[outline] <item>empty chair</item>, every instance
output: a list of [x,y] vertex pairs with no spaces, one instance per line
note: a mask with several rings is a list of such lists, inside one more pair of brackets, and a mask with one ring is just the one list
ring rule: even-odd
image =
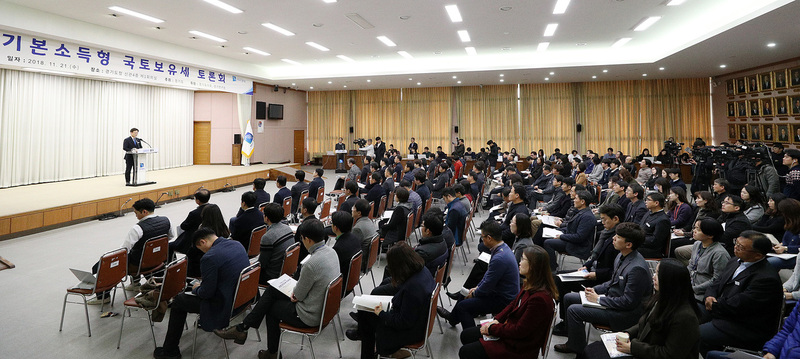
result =
[[249,245],[247,249],[248,253],[248,257],[252,259],[256,257],[260,254],[260,247],[261,239],[267,231],[266,225],[262,225],[255,228],[251,231]]

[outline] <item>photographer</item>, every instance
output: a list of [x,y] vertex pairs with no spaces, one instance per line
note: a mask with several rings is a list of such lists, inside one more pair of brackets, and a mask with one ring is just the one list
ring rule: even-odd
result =
[[761,189],[766,195],[768,197],[775,193],[780,193],[780,185],[778,172],[775,167],[768,163],[762,158],[759,157],[754,159],[756,167],[758,170],[758,184]]
[[708,154],[706,150],[706,144],[702,139],[698,138],[693,144],[693,148],[692,152],[693,156],[691,160],[693,173],[692,186],[691,184],[692,191],[708,191],[710,187],[711,169],[712,164],[706,162],[704,157],[701,156]]

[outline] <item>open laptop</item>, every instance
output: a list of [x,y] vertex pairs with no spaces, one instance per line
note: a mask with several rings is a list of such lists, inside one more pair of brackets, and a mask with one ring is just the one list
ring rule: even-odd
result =
[[85,289],[93,289],[95,285],[96,281],[95,277],[92,273],[76,269],[70,268],[70,270],[81,282],[72,288]]

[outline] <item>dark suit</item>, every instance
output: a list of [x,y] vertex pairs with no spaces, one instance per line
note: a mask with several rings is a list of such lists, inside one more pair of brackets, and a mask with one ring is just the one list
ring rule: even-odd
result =
[[[714,297],[718,301],[713,304],[710,312],[710,321],[700,326],[701,339],[700,350],[704,355],[708,350],[718,349],[723,345],[728,345],[748,349],[758,350],[778,329],[777,322],[782,303],[782,290],[781,281],[776,270],[765,260],[755,262],[737,276],[732,277],[741,263],[737,260],[731,260],[722,273],[706,290],[705,297]],[[705,320],[709,319],[706,315]]]
[[639,224],[640,224],[645,233],[645,241],[639,248],[639,252],[646,258],[660,258],[664,257],[665,249],[670,239],[671,233],[670,229],[671,225],[668,217],[663,210],[653,213],[648,210]]
[[230,317],[230,310],[233,304],[236,289],[240,272],[249,265],[247,253],[240,243],[223,238],[218,238],[201,260],[202,285],[192,290],[193,295],[181,294],[177,295],[172,304],[167,333],[164,342],[164,348],[169,351],[177,351],[186,318],[188,313],[200,313],[199,324],[203,330],[210,331],[228,326]]
[[743,231],[752,229],[752,225],[748,218],[741,212],[735,212],[737,213],[727,214],[723,213],[718,219],[720,223],[724,223],[725,230],[720,241],[726,248],[731,257],[734,257],[733,250],[734,241]]
[[[603,230],[589,258],[584,262],[583,266],[590,272],[595,272],[596,275],[594,280],[586,279],[586,280],[562,282],[559,277],[554,277],[559,292],[562,296],[568,293],[582,290],[581,285],[588,287],[610,280],[613,273],[615,260],[619,252],[613,247],[613,239],[615,235],[615,228],[608,230]],[[564,302],[562,299],[559,314],[562,319],[565,317],[567,308],[564,306]]]
[[364,198],[369,202],[374,202],[373,207],[373,216],[376,216],[379,209],[381,197],[385,196],[385,192],[381,185],[377,182],[373,184],[368,184],[364,189],[368,191]]
[[648,211],[644,204],[644,200],[639,200],[635,203],[629,203],[627,207],[626,213],[623,222],[627,222],[640,223],[641,220]]
[[354,196],[347,197],[344,201],[340,207],[340,210],[349,213],[351,213],[352,207],[359,198],[357,195],[352,195]]
[[596,220],[590,208],[586,207],[581,210],[574,216],[570,220],[566,220],[559,229],[563,232],[559,239],[553,238],[545,240],[544,247],[550,257],[551,269],[557,268],[557,255],[556,251],[564,251],[569,255],[584,259],[589,258],[594,240],[594,230],[596,226]]
[[[337,238],[333,248],[338,257],[340,266],[340,273],[342,274],[343,282],[343,287],[346,283],[349,275],[350,261],[355,254],[361,250],[361,239],[355,234],[349,232],[343,234]],[[366,256],[362,253],[362,261],[366,261]],[[342,289],[342,296],[346,295],[344,286]]]
[[[257,198],[256,203],[256,207],[260,206],[262,204],[269,203],[271,198],[269,193],[268,193],[262,189],[263,190],[254,190],[253,192],[256,194]],[[237,211],[237,216],[241,214],[244,210],[240,208],[238,212]]]
[[[324,181],[322,178],[318,177],[313,179],[310,183],[308,188],[310,197],[315,199],[315,201],[316,201],[318,189],[323,187],[323,193],[324,191]],[[320,204],[319,202],[318,205]]]
[[436,181],[432,189],[432,196],[435,198],[441,198],[443,189],[448,186],[451,177],[449,171],[445,171],[436,176],[435,181]]
[[200,263],[203,253],[193,245],[193,234],[198,229],[202,222],[201,214],[203,209],[207,204],[201,204],[196,208],[189,212],[185,220],[180,224],[180,228],[184,231],[173,242],[169,243],[170,253],[178,252],[186,254],[187,260],[187,275],[193,277],[197,277],[201,275],[200,270]]
[[[303,191],[307,191],[309,188],[309,183],[303,182],[296,183],[291,189],[292,203],[291,213],[296,213],[300,204],[300,198]],[[309,196],[312,196],[313,199],[316,194],[312,195],[309,190]]]
[[386,146],[385,144],[382,140],[380,143],[376,143],[374,147],[375,158],[374,160],[380,164],[380,160],[384,157],[384,155],[386,152]]
[[[124,157],[126,162],[126,166],[125,175],[126,183],[131,183],[131,172],[135,164],[134,161],[134,155],[126,153]],[[135,140],[131,137],[127,137],[123,142],[123,151],[128,152],[135,148],[138,149],[142,148],[142,144],[141,140]]]
[[274,198],[273,202],[282,205],[284,199],[287,197],[291,196],[291,192],[289,188],[285,187],[283,187],[278,190],[275,195]]
[[231,239],[238,241],[244,248],[249,249],[251,233],[253,229],[264,224],[264,217],[263,212],[259,211],[255,206],[246,210],[240,215],[236,217],[233,221],[230,229],[231,233]]
[[[523,213],[530,216],[529,210],[523,201],[519,203],[510,203],[507,210],[503,221],[501,224],[502,235],[502,239],[509,247],[513,247],[514,242],[516,238],[515,234],[511,232],[510,228],[510,224],[513,217],[520,213]],[[488,248],[483,247],[486,249],[485,252],[488,252]]]

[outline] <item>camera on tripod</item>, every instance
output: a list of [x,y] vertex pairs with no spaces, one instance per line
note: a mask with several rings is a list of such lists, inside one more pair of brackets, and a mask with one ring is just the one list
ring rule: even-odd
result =
[[664,150],[666,150],[669,155],[673,157],[677,157],[680,153],[684,144],[685,143],[677,143],[673,141],[664,141]]
[[362,138],[359,138],[355,140],[354,139],[353,144],[355,144],[359,147],[363,147],[365,146],[367,142],[366,140]]

